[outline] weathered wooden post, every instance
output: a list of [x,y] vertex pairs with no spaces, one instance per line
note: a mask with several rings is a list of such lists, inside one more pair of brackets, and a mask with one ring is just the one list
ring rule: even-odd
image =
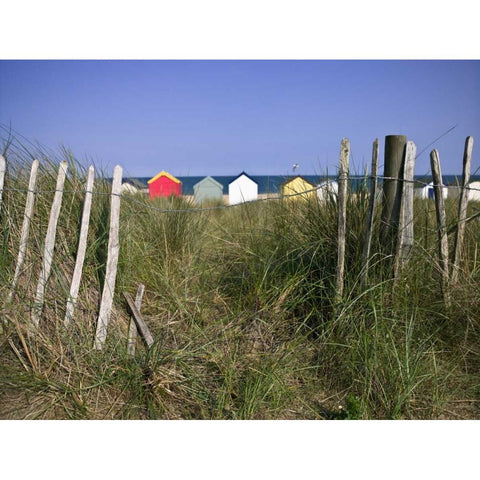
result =
[[3,195],[4,183],[6,168],[6,163],[5,159],[1,154],[0,156],[0,214],[1,212],[2,199]]
[[444,203],[443,190],[444,190],[438,150],[434,149],[430,154],[434,193],[435,197],[436,212],[438,232],[439,252],[439,260],[442,282],[441,282],[444,299],[446,306],[450,307],[449,282],[448,249],[448,242],[445,207]]
[[[133,356],[135,355],[137,335],[137,326],[133,314],[130,319],[127,350],[128,355]],[[135,301],[135,305],[139,313],[140,312],[144,290],[145,288],[143,284],[140,284],[138,287]]]
[[461,257],[463,246],[463,241],[465,229],[465,224],[467,213],[468,199],[469,195],[468,184],[470,180],[471,161],[473,146],[473,137],[470,136],[466,138],[464,151],[462,183],[458,209],[458,221],[455,242],[455,253],[452,274],[452,282],[456,282],[458,279]]
[[404,168],[402,176],[403,180],[402,191],[401,204],[399,220],[397,248],[394,269],[394,275],[396,278],[400,275],[409,253],[414,243],[414,234],[413,223],[414,217],[413,213],[414,195],[413,188],[415,160],[416,156],[416,145],[411,141],[407,141],[406,152]]
[[343,138],[341,142],[338,186],[339,184],[338,194],[338,250],[337,265],[336,288],[336,300],[338,303],[342,299],[344,287],[344,275],[345,253],[346,231],[346,215],[347,195],[348,179],[349,165],[350,143],[347,138]]
[[397,179],[401,179],[403,172],[407,137],[403,135],[389,135],[385,137],[384,168],[383,194],[382,216],[381,237],[383,245],[387,253],[393,253],[397,236],[400,211],[400,205],[402,193],[402,182]]
[[378,156],[379,158],[379,142],[377,138],[373,144],[370,183],[369,211],[365,236],[363,252],[363,257],[361,277],[361,284],[364,286],[368,277],[371,243],[376,202],[377,188]]
[[122,178],[122,167],[118,165],[114,168],[111,196],[111,204],[109,234],[106,271],[99,314],[98,319],[94,346],[96,350],[101,350],[106,339],[108,321],[110,316],[113,303],[113,297],[115,288],[119,251],[120,246],[119,241],[120,198]]
[[83,267],[87,245],[87,241],[89,225],[90,213],[91,209],[94,178],[94,167],[90,166],[88,170],[85,199],[82,215],[81,225],[78,248],[75,266],[72,279],[69,297],[67,301],[66,312],[64,320],[65,327],[68,327],[73,317],[77,299]]
[[39,161],[35,159],[32,163],[31,171],[29,181],[24,215],[21,233],[19,250],[14,275],[7,298],[7,302],[11,302],[16,286],[16,285],[22,269],[26,253],[28,241],[31,218],[33,217],[34,204],[35,200],[35,190],[39,164]]
[[62,203],[64,184],[68,167],[68,163],[65,161],[60,163],[54,198],[52,203],[45,241],[42,268],[38,282],[34,306],[32,310],[31,319],[33,324],[38,327],[44,304],[45,289],[50,275],[52,265],[56,234],[56,229]]
[[149,349],[153,345],[154,341],[153,336],[150,331],[141,314],[136,304],[128,293],[124,292],[124,297],[126,300],[129,308],[133,316],[137,328]]

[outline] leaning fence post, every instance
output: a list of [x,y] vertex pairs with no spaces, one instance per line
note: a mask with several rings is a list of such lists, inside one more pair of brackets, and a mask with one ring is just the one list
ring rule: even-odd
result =
[[46,285],[50,275],[53,258],[54,249],[56,234],[56,229],[61,207],[63,195],[63,189],[68,167],[68,162],[60,162],[54,198],[50,212],[50,216],[45,240],[42,269],[40,275],[37,287],[36,295],[31,317],[33,324],[38,327],[44,304],[44,298]]
[[90,166],[88,170],[85,198],[83,210],[77,255],[71,285],[69,297],[67,301],[66,312],[64,320],[65,327],[67,327],[73,318],[74,312],[76,305],[86,251],[89,225],[90,214],[92,201],[92,194],[94,179],[94,167]]
[[398,242],[394,268],[394,276],[396,279],[401,272],[414,241],[413,218],[413,191],[414,171],[416,152],[416,145],[411,141],[407,141],[405,163],[403,174],[403,185],[399,221]]
[[153,345],[154,341],[153,337],[148,327],[135,304],[132,299],[128,293],[124,292],[124,297],[126,300],[129,308],[131,312],[136,323],[137,328],[149,349]]
[[13,296],[16,285],[22,269],[26,253],[29,234],[30,222],[33,215],[35,196],[35,190],[39,164],[39,161],[35,159],[32,164],[29,181],[24,215],[20,241],[20,243],[16,266],[13,279],[11,283],[10,289],[7,295],[7,303],[11,301]]
[[458,279],[461,257],[463,246],[463,241],[465,229],[465,222],[467,214],[468,200],[469,195],[468,184],[470,180],[471,159],[473,147],[473,137],[469,136],[466,139],[465,144],[463,162],[463,169],[462,182],[458,210],[458,221],[455,242],[455,251],[452,275],[452,282],[456,282]]
[[[131,316],[130,321],[128,339],[127,352],[130,356],[134,356],[135,352],[137,336],[137,326],[135,320],[133,316]],[[135,301],[135,305],[138,311],[140,312],[144,290],[145,288],[143,284],[140,284],[138,287]]]
[[336,293],[337,301],[340,301],[343,295],[344,283],[345,244],[346,228],[346,207],[347,197],[348,177],[349,163],[350,143],[347,138],[343,138],[341,142],[339,172],[338,185],[339,183],[338,198],[338,249],[337,266],[336,289]]
[[6,168],[6,163],[5,159],[1,154],[0,156],[0,212],[1,214],[2,199],[3,195],[4,183]]
[[94,346],[97,350],[101,350],[106,339],[108,322],[111,312],[116,279],[119,251],[119,228],[120,206],[120,198],[122,178],[122,167],[118,165],[114,169],[111,196],[111,205],[109,235],[106,271],[97,326]]
[[433,179],[438,231],[439,253],[439,260],[441,272],[442,284],[442,291],[446,306],[450,305],[449,287],[448,286],[449,278],[448,255],[448,241],[446,223],[446,217],[443,193],[443,182],[438,150],[434,149],[430,155]]
[[378,167],[379,145],[379,140],[377,139],[373,142],[371,172],[370,179],[371,180],[370,187],[369,210],[363,252],[363,257],[361,277],[360,281],[363,286],[365,283],[368,278],[368,273],[373,225],[375,214],[375,210],[377,190],[377,177]]

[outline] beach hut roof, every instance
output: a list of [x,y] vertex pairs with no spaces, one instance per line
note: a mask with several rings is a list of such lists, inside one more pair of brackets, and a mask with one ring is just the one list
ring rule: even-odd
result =
[[168,178],[174,182],[177,183],[181,184],[182,182],[178,179],[172,175],[167,172],[162,170],[162,171],[155,176],[149,180],[148,179],[148,184],[152,183],[162,176],[164,176]]
[[315,186],[310,182],[300,175],[297,175],[297,176],[286,179],[285,181],[281,183],[281,186],[284,186],[292,182],[297,179],[301,179],[302,180],[313,188],[315,188]]
[[223,185],[217,181],[212,177],[211,176],[207,176],[195,184],[193,188],[195,188],[199,186],[204,183],[212,183],[223,190]]
[[229,181],[229,185],[234,182],[239,178],[242,176],[246,176],[248,178],[256,184],[258,185],[258,181],[257,183],[252,177],[251,178],[248,174],[243,171],[243,172],[238,175],[230,182]]

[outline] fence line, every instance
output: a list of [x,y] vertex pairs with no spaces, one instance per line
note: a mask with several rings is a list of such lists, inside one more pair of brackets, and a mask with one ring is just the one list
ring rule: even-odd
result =
[[[28,241],[29,231],[36,195],[54,193],[45,242],[41,271],[31,316],[32,323],[38,327],[44,303],[45,291],[52,265],[57,223],[62,203],[62,197],[64,193],[85,194],[77,254],[64,321],[67,327],[74,315],[84,261],[92,201],[95,195],[107,195],[111,197],[110,218],[106,271],[94,343],[96,349],[102,349],[107,335],[107,326],[113,305],[119,250],[119,233],[120,201],[125,200],[162,213],[190,213],[224,209],[255,202],[275,200],[303,195],[320,190],[321,186],[291,194],[254,200],[232,205],[221,205],[210,207],[177,209],[159,208],[142,201],[130,195],[121,193],[122,169],[118,164],[115,168],[110,192],[93,191],[94,166],[89,168],[85,189],[73,190],[63,189],[68,165],[66,161],[60,163],[56,186],[54,190],[41,191],[36,189],[39,161],[33,160],[28,189],[4,187],[4,178],[0,178],[0,209],[4,191],[26,192],[27,196],[18,256],[14,277],[7,298],[7,303],[11,300],[23,265]],[[378,176],[378,139],[374,142],[372,154],[372,168],[370,176],[349,176],[350,141],[345,138],[342,142],[340,152],[338,206],[338,238],[337,253],[336,300],[341,300],[344,289],[346,214],[348,180],[371,178],[369,218],[366,229],[362,275],[367,275],[370,250],[368,242],[371,237],[378,179],[395,180],[402,182],[403,199],[401,205],[398,247],[395,259],[395,278],[401,270],[413,243],[413,184],[433,187],[435,193],[439,242],[439,257],[442,275],[442,289],[446,304],[449,304],[448,234],[442,190],[444,189],[437,149],[431,152],[433,183],[413,179],[416,146],[411,142],[407,143],[403,178]],[[480,215],[480,211],[467,219],[466,212],[469,191],[480,191],[480,188],[473,188],[468,185],[473,139],[468,137],[465,145],[463,182],[457,188],[461,190],[454,264],[460,256],[462,241],[461,225]],[[125,297],[133,315],[129,330],[127,350],[132,356],[137,332],[141,334],[149,348],[154,340],[140,314],[141,298],[144,286],[139,286],[135,304],[128,293]],[[0,158],[0,177],[5,174],[6,169]]]
[[[127,201],[137,204],[150,210],[156,211],[160,213],[191,213],[227,209],[260,202],[276,201],[291,197],[302,196],[313,192],[317,192],[322,189],[321,185],[314,188],[291,194],[281,195],[253,200],[231,205],[220,205],[209,207],[198,207],[179,209],[157,207],[136,199],[131,194],[91,191],[85,192],[93,195],[106,196],[115,196]],[[381,180],[395,180],[400,182],[416,184],[431,187],[433,190],[435,187],[450,188],[444,184],[435,184],[435,182],[424,182],[416,179],[411,180],[402,178],[381,176],[382,175],[372,176],[353,176],[349,175],[348,180],[374,179]],[[460,191],[464,190],[480,192],[480,188],[459,185],[450,186]],[[7,187],[2,191],[11,191],[25,193],[29,191],[28,189],[13,188]],[[58,190],[37,190],[35,193],[39,195],[55,193]],[[62,190],[63,193],[76,194],[82,193],[82,190]],[[334,177],[329,180],[333,180],[339,177]]]

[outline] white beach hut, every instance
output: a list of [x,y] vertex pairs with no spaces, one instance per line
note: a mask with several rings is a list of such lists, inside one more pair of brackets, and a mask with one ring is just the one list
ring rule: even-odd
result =
[[133,194],[138,192],[138,188],[137,188],[133,185],[131,183],[125,182],[121,184],[121,194],[123,194],[128,193]]
[[[430,182],[430,183],[426,185],[420,189],[420,197],[424,199],[430,198],[433,199],[434,197],[434,191],[433,182]],[[445,200],[448,196],[448,189],[444,184],[443,186],[443,197]]]
[[480,202],[480,181],[475,181],[468,184],[469,188],[470,188],[469,193],[469,201],[473,201]]
[[338,182],[332,180],[328,180],[323,182],[318,185],[317,194],[319,202],[324,202],[330,198],[336,200],[338,193]]
[[228,188],[229,200],[229,204],[232,205],[246,202],[258,199],[258,183],[255,181],[248,175],[244,172],[243,172],[228,184]]

